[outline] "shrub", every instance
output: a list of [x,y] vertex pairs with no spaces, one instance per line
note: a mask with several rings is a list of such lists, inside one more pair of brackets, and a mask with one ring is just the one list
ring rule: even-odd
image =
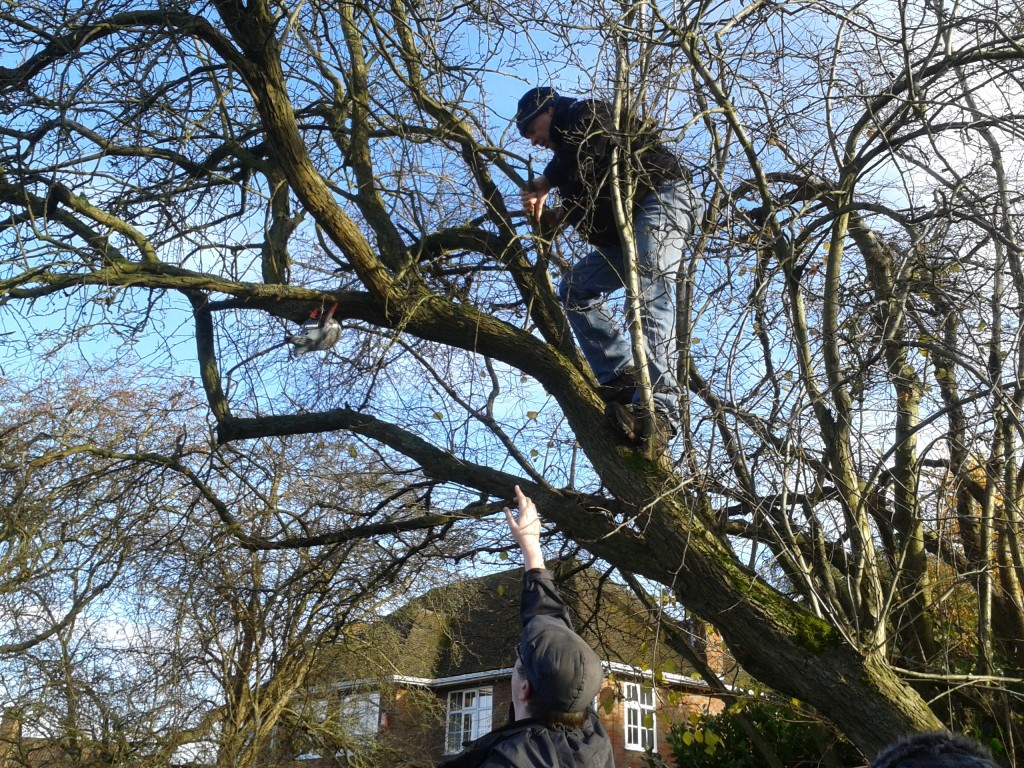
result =
[[667,737],[671,745],[675,764],[680,768],[763,768],[775,764],[755,742],[748,730],[753,729],[760,738],[764,747],[774,753],[779,765],[789,768],[854,765],[861,761],[858,751],[831,728],[801,709],[798,704],[788,707],[764,700],[740,700],[718,715],[692,713],[688,722],[673,724]]

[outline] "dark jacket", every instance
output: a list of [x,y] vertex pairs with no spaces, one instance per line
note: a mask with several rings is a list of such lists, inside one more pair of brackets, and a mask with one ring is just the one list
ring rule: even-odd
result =
[[[439,768],[615,768],[610,741],[592,707],[587,710],[587,719],[582,728],[549,726],[532,719],[517,721],[489,733],[469,744],[464,751],[442,762]],[[525,572],[521,604],[521,618],[524,626],[534,616],[551,616],[561,619],[571,628],[567,609],[554,585],[551,572],[546,570],[533,570]]]
[[663,145],[655,125],[634,120],[626,134],[617,130],[610,105],[603,101],[586,99],[580,100],[560,96],[555,100],[550,132],[554,153],[543,174],[560,193],[565,214],[563,221],[576,227],[582,238],[593,245],[619,245],[620,239],[615,225],[611,181],[611,156],[613,147],[628,148],[624,158],[628,163],[629,174],[635,183],[634,205],[665,183],[689,178],[678,157]]

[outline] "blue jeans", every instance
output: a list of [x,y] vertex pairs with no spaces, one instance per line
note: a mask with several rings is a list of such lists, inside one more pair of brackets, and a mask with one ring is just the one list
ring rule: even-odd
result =
[[[637,254],[641,319],[655,407],[674,421],[677,417],[680,393],[677,375],[675,281],[686,243],[703,211],[703,202],[689,183],[679,180],[665,185],[646,196],[635,209],[633,223]],[[599,382],[607,383],[633,365],[632,351],[621,317],[617,317],[610,295],[624,288],[624,260],[621,246],[597,246],[593,251],[573,264],[559,285],[559,296],[581,349]]]

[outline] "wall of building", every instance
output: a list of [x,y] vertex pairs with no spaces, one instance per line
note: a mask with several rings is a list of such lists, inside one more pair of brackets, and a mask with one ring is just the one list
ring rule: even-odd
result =
[[[381,731],[371,759],[373,763],[386,761],[388,765],[415,768],[431,768],[444,758],[447,693],[460,687],[433,690],[423,688],[400,688],[382,699]],[[659,753],[667,758],[672,754],[666,738],[672,722],[685,722],[692,712],[720,712],[723,708],[722,702],[694,691],[660,689],[656,698],[656,731]],[[626,749],[626,708],[620,687],[610,682],[605,685],[599,697],[598,713],[612,744],[616,768],[646,768],[644,751]],[[507,678],[491,681],[492,693],[492,728],[499,728],[507,722],[511,690]],[[339,764],[335,759],[291,763],[296,768],[323,768]]]
[[[686,722],[692,712],[721,712],[724,706],[721,700],[697,693],[666,689],[658,691],[655,701],[656,738],[658,743],[657,751],[663,758],[670,759],[671,751],[667,738],[672,723]],[[600,700],[599,715],[612,743],[616,768],[643,768],[646,764],[644,751],[626,749],[626,707],[619,693],[611,686],[604,688]]]
[[397,691],[391,703],[383,712],[381,740],[390,745],[396,757],[402,757],[395,764],[412,766],[435,765],[441,760],[445,734],[445,703],[435,693],[426,689],[405,689]]
[[[696,692],[664,689],[659,691],[656,700],[656,731],[659,753],[666,757],[672,754],[666,738],[672,722],[685,722],[692,712],[720,712],[724,706],[720,700]],[[616,768],[643,768],[645,764],[645,752],[636,750],[627,750],[625,727],[626,709],[620,690],[612,683],[607,683],[599,696],[598,713],[612,744]],[[504,680],[493,681],[493,699],[492,724],[495,729],[506,724],[511,693],[509,681]],[[445,739],[445,728],[442,720],[433,742],[438,758]],[[447,690],[437,692],[439,705],[445,708],[447,700]]]

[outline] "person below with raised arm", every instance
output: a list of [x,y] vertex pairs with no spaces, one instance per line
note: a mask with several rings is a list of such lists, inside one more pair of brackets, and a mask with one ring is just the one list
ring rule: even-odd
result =
[[600,690],[604,676],[601,662],[594,651],[573,631],[567,608],[554,583],[552,573],[546,569],[540,542],[541,522],[534,502],[515,486],[516,515],[508,506],[504,510],[512,536],[522,551],[525,569],[520,609],[523,630],[516,647],[516,661],[511,675],[513,719],[504,727],[491,732],[470,743],[463,752],[442,762],[442,768],[615,768],[611,744],[594,708],[594,702]]
[[[531,88],[517,103],[516,121],[519,132],[533,144],[554,152],[542,174],[530,182],[520,195],[525,212],[547,227],[569,224],[593,250],[570,266],[559,284],[559,296],[579,344],[598,381],[608,416],[627,440],[637,444],[651,444],[659,454],[677,431],[680,394],[677,371],[675,282],[686,244],[703,215],[704,206],[679,158],[661,140],[656,125],[631,118],[625,131],[618,129],[611,106],[602,100],[563,97],[550,87]],[[613,150],[621,149],[622,167],[635,187],[631,208],[637,272],[639,311],[653,402],[653,427],[642,417],[638,375],[628,337],[609,297],[627,285],[623,245],[615,215],[612,179]],[[550,190],[558,189],[561,205],[554,209],[545,206]]]

